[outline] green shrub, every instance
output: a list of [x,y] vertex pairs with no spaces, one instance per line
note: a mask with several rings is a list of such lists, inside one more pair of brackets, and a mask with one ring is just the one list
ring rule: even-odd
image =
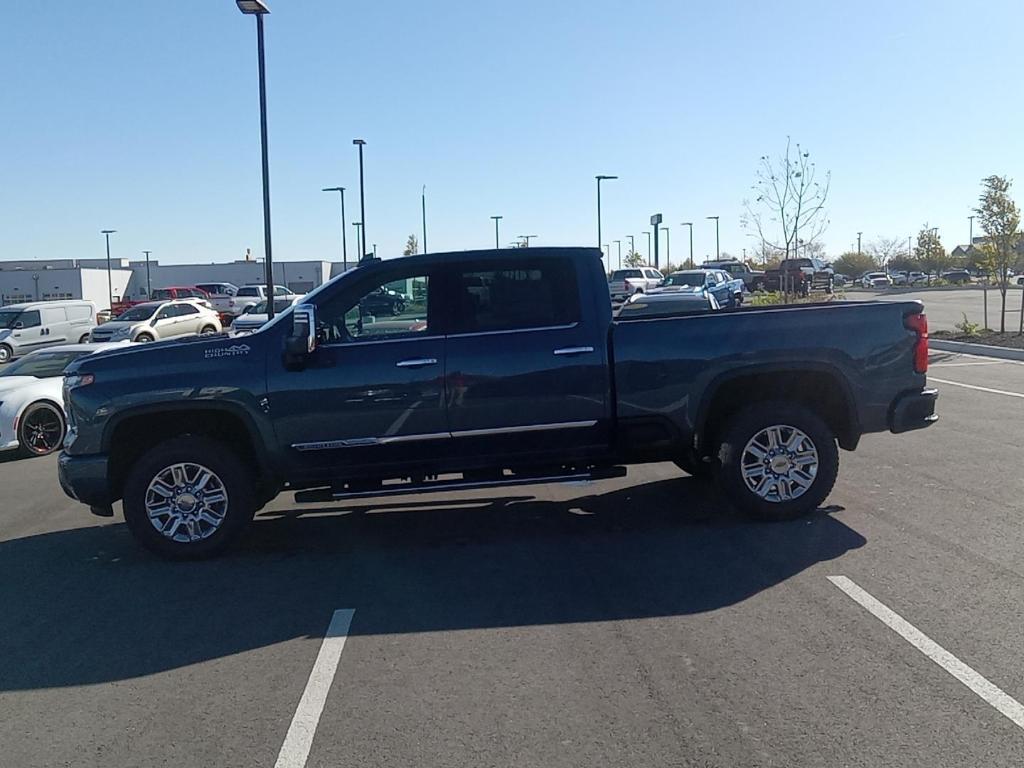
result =
[[970,322],[967,317],[966,313],[962,313],[962,321],[954,325],[955,330],[959,332],[962,335],[970,337],[975,337],[979,335],[980,328],[980,324]]

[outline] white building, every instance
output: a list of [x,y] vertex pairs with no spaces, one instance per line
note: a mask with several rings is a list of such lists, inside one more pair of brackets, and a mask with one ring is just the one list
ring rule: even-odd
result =
[[[91,266],[52,266],[47,263],[17,262],[2,262],[0,266],[0,305],[5,305],[38,300],[83,299],[92,301],[99,310],[109,306],[108,294],[108,274],[106,268],[98,269]],[[115,300],[123,296],[133,273],[127,268],[116,267],[111,270],[110,275]]]

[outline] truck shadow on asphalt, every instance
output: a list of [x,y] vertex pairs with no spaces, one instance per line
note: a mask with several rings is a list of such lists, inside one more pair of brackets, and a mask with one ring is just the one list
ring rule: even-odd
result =
[[817,564],[865,545],[864,538],[822,509],[808,518],[784,524],[755,524],[721,511],[722,505],[699,481],[681,476],[596,494],[587,489],[569,501],[544,501],[525,494],[483,498],[371,501],[336,507],[264,512],[240,545],[218,560],[168,563],[140,551],[121,522],[0,542],[0,690],[19,690],[103,683],[172,670],[297,638],[322,636],[335,608],[355,608],[352,635],[373,635],[686,616],[734,605]]

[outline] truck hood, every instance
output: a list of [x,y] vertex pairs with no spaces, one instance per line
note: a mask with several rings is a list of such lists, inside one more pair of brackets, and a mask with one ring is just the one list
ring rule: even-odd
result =
[[[161,365],[173,365],[179,361],[183,362],[228,357],[246,356],[255,348],[249,336],[244,340],[233,339],[225,332],[203,336],[183,336],[142,344],[127,344],[122,347],[115,347],[82,357],[71,363],[64,373],[93,372],[114,369],[120,370],[133,369],[144,371],[150,366]],[[233,349],[240,346],[246,347]]]

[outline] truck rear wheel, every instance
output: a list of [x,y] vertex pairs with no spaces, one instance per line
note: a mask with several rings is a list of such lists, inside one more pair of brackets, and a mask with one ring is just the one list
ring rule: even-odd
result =
[[146,452],[128,473],[123,491],[123,505],[125,520],[131,532],[145,547],[162,556],[175,559],[190,559],[210,556],[222,550],[251,520],[258,506],[255,478],[231,448],[204,437],[182,436],[164,441]]
[[834,434],[817,415],[805,407],[784,401],[768,401],[752,405],[733,416],[725,427],[719,454],[718,482],[721,489],[737,508],[755,519],[766,521],[790,520],[814,511],[831,492],[838,473],[838,450]]

